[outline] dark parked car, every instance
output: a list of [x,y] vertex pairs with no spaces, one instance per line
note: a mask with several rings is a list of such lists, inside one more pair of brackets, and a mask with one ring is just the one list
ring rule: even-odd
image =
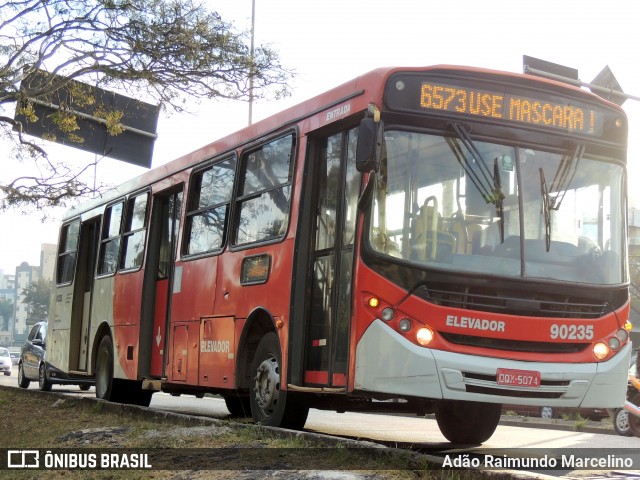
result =
[[[77,384],[83,390],[87,390],[94,384],[93,379],[81,377],[79,378],[71,378],[52,368],[46,361],[46,348],[47,322],[38,322],[33,326],[25,343],[22,348],[18,365],[18,385],[22,388],[28,388],[31,381],[37,380],[41,390],[46,391],[51,390],[52,384]],[[52,374],[56,376],[52,380]]]

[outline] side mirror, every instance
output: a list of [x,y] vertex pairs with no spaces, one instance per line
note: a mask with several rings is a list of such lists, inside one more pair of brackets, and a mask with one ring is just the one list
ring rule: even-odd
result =
[[371,118],[364,118],[361,122],[359,127],[356,151],[356,168],[358,172],[367,173],[373,170],[378,172],[377,145],[378,124]]

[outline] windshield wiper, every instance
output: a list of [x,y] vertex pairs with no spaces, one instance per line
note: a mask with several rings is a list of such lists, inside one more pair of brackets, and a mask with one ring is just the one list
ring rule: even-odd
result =
[[548,190],[544,173],[543,168],[539,168],[540,180],[541,191],[542,205],[542,212],[544,220],[545,228],[546,247],[546,251],[549,252],[550,250],[551,238],[551,234],[550,197]]
[[[564,155],[561,160],[552,182],[550,191],[547,185],[543,169],[539,168],[542,203],[542,211],[544,218],[546,242],[546,251],[549,252],[551,243],[551,210],[558,211],[563,201],[571,183],[576,174],[578,165],[584,154],[585,148],[584,144],[578,144],[571,155]],[[549,192],[556,192],[555,197]]]
[[498,158],[494,158],[493,176],[484,159],[466,130],[462,125],[455,123],[450,123],[459,140],[470,154],[479,168],[480,174],[473,168],[458,143],[454,142],[448,136],[446,140],[448,144],[465,173],[482,196],[487,204],[492,203],[496,208],[497,215],[500,221],[499,227],[500,233],[501,243],[504,243],[504,222],[503,201],[505,197],[501,185],[500,173],[498,165]]
[[564,155],[556,172],[551,185],[551,191],[556,193],[555,197],[550,200],[550,209],[558,211],[562,202],[577,171],[578,165],[584,154],[585,148],[584,144],[578,144],[570,158],[569,155]]

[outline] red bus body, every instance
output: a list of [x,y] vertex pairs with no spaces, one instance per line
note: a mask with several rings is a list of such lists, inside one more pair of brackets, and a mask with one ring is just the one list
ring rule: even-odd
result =
[[[452,441],[485,441],[495,429],[500,402],[558,406],[616,407],[623,403],[631,347],[624,329],[629,309],[623,208],[625,204],[626,118],[620,109],[579,89],[543,79],[470,68],[443,66],[424,68],[392,68],[376,70],[148,172],[97,199],[70,210],[63,221],[59,245],[56,296],[51,316],[48,359],[50,376],[94,378],[99,398],[148,405],[153,391],[223,395],[232,413],[250,410],[256,422],[302,428],[309,407],[343,410],[385,407],[435,412],[444,434]],[[601,245],[592,258],[559,237],[565,234],[560,202],[584,203],[585,191],[594,198],[595,212],[577,217],[573,230]],[[358,126],[366,116],[374,129],[373,165],[357,159],[363,130]],[[554,184],[547,167],[523,172],[547,156],[568,165],[565,183]],[[472,242],[488,235],[493,224],[502,224],[502,235],[490,258]],[[477,180],[477,189],[497,195],[477,204],[471,177],[483,161],[492,180]],[[588,184],[605,162],[614,172],[610,184]],[[547,234],[537,238],[530,221],[540,209],[539,194],[547,216],[538,221]],[[429,173],[424,151],[443,158],[439,173]],[[419,240],[418,229],[434,227],[436,240]],[[588,279],[590,262],[610,273]],[[463,426],[473,417],[489,417],[485,424]],[[440,219],[419,220],[434,209]],[[598,218],[602,206],[614,213]],[[454,230],[455,219],[462,219],[462,230]],[[510,225],[506,211],[520,219]],[[580,294],[599,299],[588,304]],[[407,402],[372,402],[397,398]]]

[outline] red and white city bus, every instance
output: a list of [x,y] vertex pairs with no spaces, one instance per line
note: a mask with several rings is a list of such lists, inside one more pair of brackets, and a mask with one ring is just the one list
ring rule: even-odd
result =
[[626,116],[619,107],[579,88],[533,76],[453,66],[378,69],[146,173],[67,213],[60,230],[55,295],[49,320],[48,377],[94,377],[97,398],[147,406],[154,391],[200,395],[209,392],[223,396],[232,415],[248,412],[260,424],[302,429],[310,407],[342,411],[387,408],[434,414],[444,436],[452,442],[484,442],[498,424],[501,403],[565,407],[620,407],[624,402],[631,345],[628,333],[629,302],[626,239]]

